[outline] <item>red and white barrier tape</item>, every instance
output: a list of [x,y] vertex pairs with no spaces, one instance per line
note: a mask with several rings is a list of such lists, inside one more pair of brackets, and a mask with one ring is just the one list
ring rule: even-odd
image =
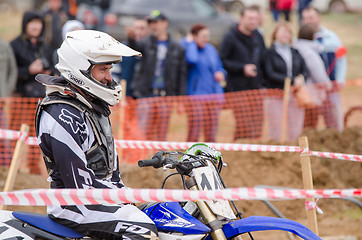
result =
[[316,210],[319,214],[323,214],[323,212],[319,207],[317,204],[317,203],[319,199],[314,200],[316,201],[305,201],[305,206],[307,211],[308,210],[316,209]]
[[328,158],[343,160],[352,161],[362,162],[362,155],[346,154],[339,153],[321,152],[313,151],[309,151],[309,154],[312,156],[314,156]]
[[18,140],[19,139],[21,141],[26,141],[28,138],[28,131],[24,132],[20,132]]
[[[289,146],[269,145],[247,144],[216,143],[205,143],[216,150],[227,151],[244,151],[267,152],[297,152],[304,155],[308,155],[312,156],[328,158],[351,161],[355,161],[362,162],[362,155],[346,154],[339,153],[321,152],[305,150],[301,150],[299,146]],[[131,140],[115,140],[116,148],[133,149],[139,149],[162,150],[174,150],[187,149],[192,146],[196,142],[177,142],[155,141]],[[0,129],[0,139],[18,140],[20,136],[20,132],[12,130]],[[36,137],[28,137],[25,142],[29,145],[38,145]]]
[[230,188],[226,189],[211,191],[196,191],[172,189],[43,189],[25,190],[10,192],[0,192],[0,205],[24,205],[28,206],[63,205],[93,205],[109,203],[111,204],[124,203],[155,202],[178,201],[215,200],[285,200],[311,198],[311,197],[320,198],[362,197],[362,189],[338,189],[310,190],[290,189],[286,190],[266,188]]
[[34,137],[28,137],[28,132],[26,132],[23,134],[19,131],[10,130],[4,129],[0,129],[0,139],[16,140],[20,140],[24,141],[29,145],[37,145],[37,139]]
[[[177,142],[155,141],[128,140],[115,140],[116,146],[120,148],[137,149],[155,149],[159,150],[168,149],[172,150],[183,149],[187,149],[197,142]],[[242,144],[220,143],[205,143],[209,146],[217,150],[236,151],[246,151],[269,152],[299,152],[299,146],[287,146],[269,145],[247,144]]]

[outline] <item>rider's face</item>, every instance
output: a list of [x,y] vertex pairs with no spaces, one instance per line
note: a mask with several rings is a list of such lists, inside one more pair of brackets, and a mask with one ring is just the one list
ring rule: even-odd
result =
[[96,64],[92,69],[91,74],[92,72],[92,77],[99,82],[105,85],[107,85],[112,82],[112,78],[110,70],[112,67],[112,65],[110,64]]

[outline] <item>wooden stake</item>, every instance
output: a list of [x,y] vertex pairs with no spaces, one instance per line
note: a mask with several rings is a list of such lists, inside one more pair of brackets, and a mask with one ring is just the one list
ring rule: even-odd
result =
[[[17,141],[12,159],[9,170],[8,174],[4,187],[3,192],[8,192],[12,190],[17,173],[19,168],[20,160],[21,155],[26,144],[25,141],[29,131],[29,126],[26,124],[22,124],[21,127],[20,131],[21,133],[20,137]],[[4,210],[6,206],[2,205],[1,204],[0,209],[0,210]]]
[[283,107],[282,126],[281,141],[282,143],[286,142],[287,138],[288,119],[288,108],[290,95],[291,79],[288,77],[286,77],[284,83],[284,88],[283,103]]
[[[301,152],[300,156],[301,160],[302,174],[304,189],[313,189],[313,183],[311,165],[310,158],[309,154],[305,154],[309,151],[308,141],[307,137],[300,137],[299,140],[299,144]],[[318,229],[316,213],[316,208],[309,209],[311,210],[306,209],[308,224],[309,229],[318,235]],[[315,202],[315,198],[307,198],[306,201]]]

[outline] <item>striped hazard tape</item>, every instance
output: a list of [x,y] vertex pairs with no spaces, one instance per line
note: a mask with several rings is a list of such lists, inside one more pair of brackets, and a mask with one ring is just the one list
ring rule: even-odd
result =
[[25,190],[10,192],[0,192],[0,205],[24,205],[28,206],[63,205],[88,205],[147,202],[186,201],[209,200],[286,200],[312,198],[331,198],[362,197],[362,189],[330,189],[312,190],[290,189],[254,188],[229,188],[220,190],[206,191],[197,191],[173,189],[133,189],[126,188],[122,189],[43,189]]
[[[216,150],[225,151],[243,151],[266,152],[293,152],[312,156],[342,160],[362,162],[362,155],[349,154],[337,153],[323,152],[311,151],[307,149],[301,150],[299,146],[292,146],[270,145],[248,144],[217,143],[205,143]],[[197,142],[178,142],[156,141],[130,140],[115,140],[116,148],[131,149],[139,149],[162,150],[173,150],[188,149]],[[0,139],[18,140],[21,136],[20,132],[18,131],[4,129],[0,129]],[[29,145],[38,145],[37,139],[34,137],[27,137],[25,142]]]

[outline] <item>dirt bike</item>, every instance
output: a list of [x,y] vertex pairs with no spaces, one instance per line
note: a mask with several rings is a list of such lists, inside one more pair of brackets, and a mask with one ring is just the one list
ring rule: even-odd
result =
[[[139,206],[154,222],[158,230],[160,239],[175,240],[211,240],[242,239],[242,234],[248,234],[250,238],[254,239],[250,232],[257,231],[278,230],[290,232],[304,239],[321,240],[318,236],[302,224],[291,220],[273,217],[255,216],[243,218],[241,214],[236,207],[235,203],[231,201],[234,211],[231,207],[229,201],[223,200],[215,200],[217,201],[175,202],[150,203]],[[180,175],[184,189],[197,190],[213,190],[226,188],[220,174],[222,169],[226,165],[223,161],[220,152],[204,144],[195,144],[184,153],[180,152],[173,152],[159,151],[150,160],[142,160],[138,162],[139,167],[153,166],[155,168],[176,169],[175,173],[168,174],[163,181],[162,188],[171,176]],[[64,226],[52,221],[48,216],[26,212],[20,212],[0,211],[0,239],[50,239],[54,240],[75,239],[90,239]]]

